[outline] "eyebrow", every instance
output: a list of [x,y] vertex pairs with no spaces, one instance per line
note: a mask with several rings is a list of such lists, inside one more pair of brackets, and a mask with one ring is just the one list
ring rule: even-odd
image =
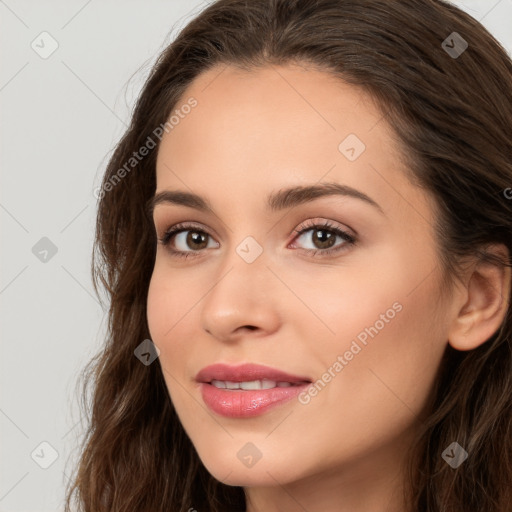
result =
[[[313,200],[321,197],[339,195],[346,197],[351,197],[363,201],[377,209],[380,213],[384,214],[380,205],[367,195],[360,191],[349,186],[333,182],[326,182],[308,186],[298,186],[277,191],[271,194],[267,198],[267,207],[271,212],[275,212],[290,208]],[[194,193],[177,190],[164,190],[154,195],[147,203],[147,213],[152,216],[155,207],[160,204],[167,203],[185,206],[207,213],[214,213],[212,206],[208,200]]]

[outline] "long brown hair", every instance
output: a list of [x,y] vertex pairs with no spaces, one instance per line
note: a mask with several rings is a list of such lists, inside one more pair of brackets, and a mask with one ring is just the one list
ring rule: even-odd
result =
[[[500,266],[511,262],[492,259],[485,251],[486,244],[503,243],[512,254],[512,96],[512,63],[503,47],[476,20],[448,2],[440,0],[221,0],[214,2],[189,23],[158,58],[138,99],[129,127],[117,145],[105,172],[99,203],[92,266],[96,294],[101,284],[109,298],[108,329],[105,346],[84,371],[84,397],[93,385],[92,399],[86,404],[89,425],[66,499],[67,512],[74,501],[82,512],[185,512],[191,510],[225,512],[245,510],[244,489],[219,483],[207,472],[181,425],[169,397],[158,360],[147,367],[134,356],[135,347],[150,337],[146,317],[146,299],[156,253],[156,233],[146,207],[156,188],[155,166],[158,144],[132,168],[125,164],[168,119],[194,78],[214,65],[232,65],[247,69],[273,64],[308,63],[366,91],[374,98],[395,135],[410,170],[410,179],[434,197],[438,210],[436,230],[442,252],[441,263],[449,281],[457,275],[463,257],[478,256]],[[411,451],[407,500],[413,512],[510,512],[512,497],[512,314],[509,297],[504,297],[510,306],[499,331],[475,350],[460,352],[448,346],[430,397],[430,414],[420,426],[417,443]],[[471,455],[456,471],[440,455],[455,440]]]

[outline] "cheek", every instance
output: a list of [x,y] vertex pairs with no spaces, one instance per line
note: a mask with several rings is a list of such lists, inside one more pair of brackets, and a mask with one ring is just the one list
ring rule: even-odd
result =
[[195,365],[204,358],[204,347],[200,340],[205,337],[201,330],[200,312],[206,296],[212,285],[202,278],[198,278],[195,270],[189,271],[174,268],[170,269],[162,257],[162,261],[157,260],[149,286],[147,301],[147,320],[151,339],[160,351],[160,363],[170,391],[186,383],[197,369]]
[[[348,273],[343,275],[344,292],[334,284],[318,283],[322,293],[309,294],[311,307],[334,332],[315,337],[314,332],[326,331],[311,314],[308,321],[304,320],[300,330],[309,342],[308,358],[316,369],[315,378],[327,383],[318,385],[319,392],[306,404],[302,406],[305,417],[314,418],[315,435],[311,442],[310,450],[325,454],[324,464],[335,464],[340,460],[357,456],[358,450],[370,453],[381,445],[403,437],[405,432],[421,417],[446,345],[443,321],[433,322],[438,316],[439,299],[434,278],[427,280],[418,288],[418,273],[414,267],[396,266],[397,274],[390,271],[373,274],[368,269],[364,274]],[[334,437],[346,440],[336,448],[326,448],[324,440]]]
[[167,288],[157,269],[155,268],[149,285],[147,303],[147,319],[152,341],[162,350],[161,342],[163,339],[166,331],[172,327],[172,323],[168,320],[172,313],[174,305],[171,300],[172,295],[167,293]]
[[438,367],[446,346],[446,340],[442,330],[432,324],[432,319],[435,314],[436,308],[428,294],[423,295],[419,293],[413,297],[401,296],[386,309],[370,308],[371,314],[361,314],[361,323],[357,322],[350,326],[351,336],[342,339],[338,350],[347,360],[351,358],[349,371],[351,382],[360,392],[369,386],[374,390],[366,393],[369,397],[377,397],[383,392],[392,401],[402,400],[410,407],[419,411],[430,390]]
[[183,424],[183,419],[196,412],[194,408],[194,401],[190,400],[189,394],[183,392],[183,387],[191,385],[187,380],[191,374],[187,366],[190,361],[197,360],[199,347],[190,341],[190,335],[186,335],[183,330],[186,325],[188,315],[193,313],[193,308],[201,298],[200,292],[195,293],[190,286],[182,286],[178,272],[170,276],[166,270],[157,264],[153,273],[148,290],[147,307],[147,319],[151,339],[160,351],[159,360],[163,375],[170,397]]
[[[344,377],[333,378],[325,397],[332,393],[330,400],[339,400],[341,395],[345,403],[352,399],[371,404],[378,410],[394,401],[407,412],[400,400],[419,412],[429,393],[447,343],[447,331],[446,318],[440,313],[443,309],[440,303],[438,274],[431,270],[436,268],[434,254],[413,256],[405,249],[402,254],[395,249],[391,252],[381,252],[377,264],[368,263],[352,269],[343,269],[338,279],[320,273],[303,277],[297,286],[297,294],[307,297],[309,307],[317,315],[308,314],[297,320],[301,325],[299,330],[309,342],[312,360],[321,363],[316,366],[316,377],[321,378],[328,370]],[[343,358],[342,367],[337,363],[339,355]],[[316,287],[311,287],[312,277]]]
[[189,314],[193,314],[193,306],[199,302],[201,296],[199,292],[195,293],[190,286],[181,286],[179,273],[170,277],[164,269],[157,265],[153,273],[148,290],[147,307],[147,318],[150,335],[153,342],[160,349],[160,362],[164,370],[175,371],[170,366],[170,362],[179,360],[184,356],[183,352],[187,348],[193,347],[194,343],[187,343],[187,339],[181,333]]
[[192,309],[199,304],[203,292],[195,286],[189,274],[178,270],[171,272],[166,268],[165,263],[157,260],[148,289],[147,308],[147,320],[152,339],[157,345],[163,343],[162,349],[166,350],[165,340],[177,339],[176,335],[188,314],[193,313]]

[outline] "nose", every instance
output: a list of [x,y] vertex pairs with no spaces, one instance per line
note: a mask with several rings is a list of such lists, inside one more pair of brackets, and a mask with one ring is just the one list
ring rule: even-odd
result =
[[251,263],[247,263],[233,250],[232,254],[226,258],[215,280],[210,286],[210,290],[201,302],[202,307],[201,318],[203,329],[213,337],[224,342],[234,341],[242,337],[261,337],[273,333],[279,328],[280,320],[278,299],[279,295],[277,288],[280,282],[266,265],[266,260],[263,254]]

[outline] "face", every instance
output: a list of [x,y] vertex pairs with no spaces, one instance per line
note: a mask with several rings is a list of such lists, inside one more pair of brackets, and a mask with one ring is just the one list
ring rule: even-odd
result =
[[[154,220],[159,243],[146,307],[151,337],[160,351],[159,359],[170,396],[182,424],[206,467],[217,479],[231,485],[262,486],[291,483],[324,474],[344,474],[348,478],[373,475],[376,480],[393,469],[420,419],[446,345],[450,308],[440,295],[441,276],[434,226],[434,206],[427,194],[409,182],[389,127],[374,103],[360,90],[322,72],[292,65],[244,72],[231,67],[214,68],[200,76],[185,93],[176,109],[194,97],[198,104],[163,136],[158,154]],[[228,384],[211,380],[235,382],[263,381],[244,385],[270,389],[218,389]],[[184,196],[158,194],[178,191],[198,195],[210,210]],[[229,365],[228,373],[199,372],[214,364]],[[258,368],[232,369],[244,364],[262,365]]]

